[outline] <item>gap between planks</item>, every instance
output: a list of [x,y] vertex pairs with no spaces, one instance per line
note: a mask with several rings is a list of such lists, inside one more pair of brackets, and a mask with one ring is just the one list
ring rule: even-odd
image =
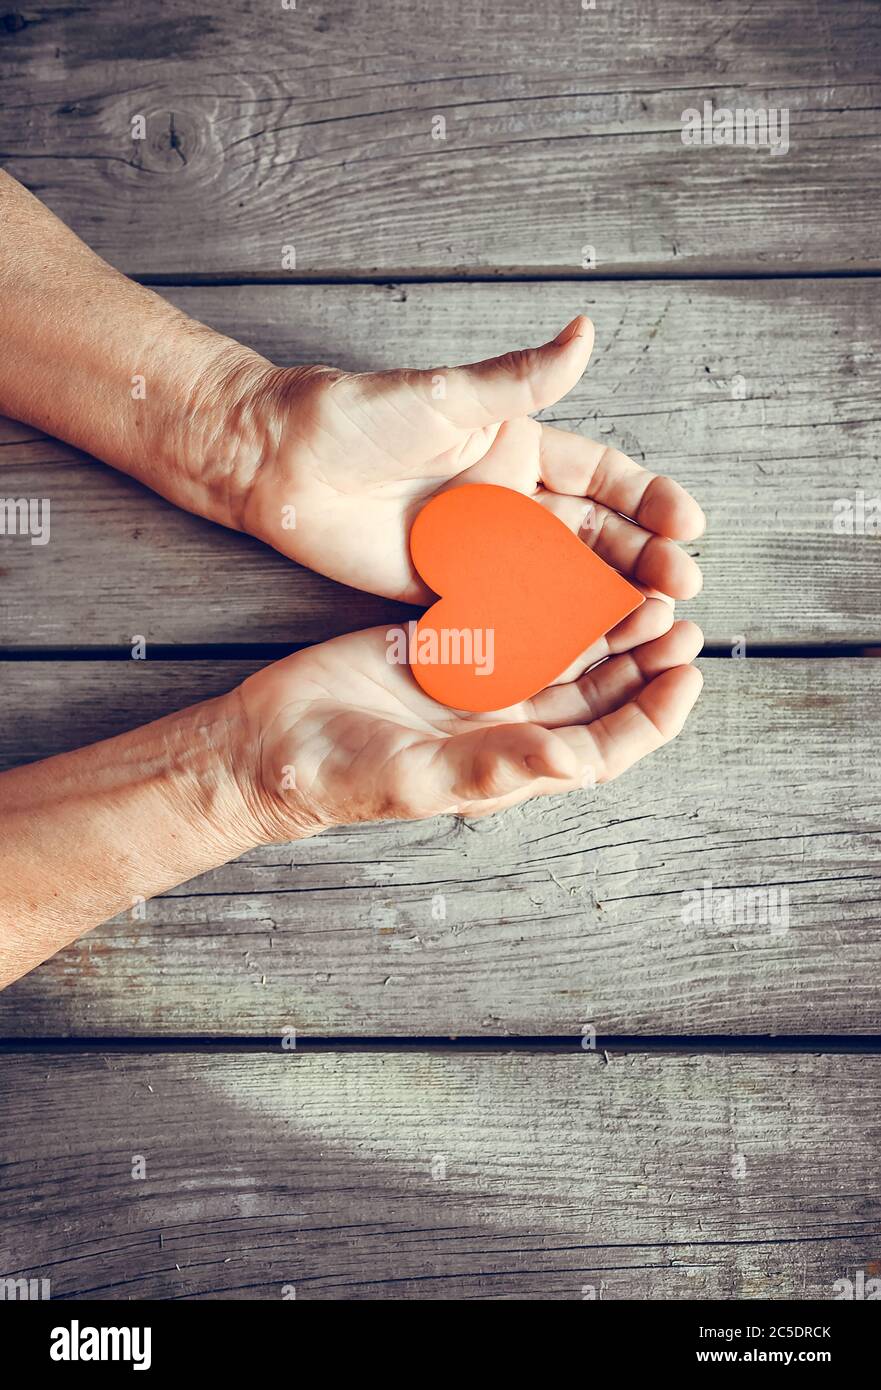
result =
[[393,288],[399,285],[582,283],[660,282],[664,283],[768,281],[787,280],[875,279],[881,276],[879,269],[824,269],[820,267],[766,271],[709,270],[705,271],[675,271],[659,263],[637,270],[597,272],[523,269],[503,270],[494,273],[464,268],[460,270],[418,271],[406,268],[378,273],[347,274],[324,270],[298,274],[278,275],[244,271],[168,273],[156,272],[132,273],[127,277],[146,287],[163,288],[231,288],[255,286],[315,287],[328,286],[375,286]]
[[[213,660],[278,660],[315,644],[309,643],[269,643],[200,644],[150,644],[148,660],[177,662]],[[860,659],[881,657],[881,637],[872,637],[860,642],[794,644],[752,643],[742,659]],[[128,661],[132,659],[130,645],[111,646],[60,647],[23,646],[0,648],[0,661],[33,662],[59,661],[90,662]],[[717,643],[707,643],[699,654],[701,658],[732,659],[731,647]]]
[[297,1036],[295,1048],[282,1049],[278,1035],[157,1037],[147,1036],[120,1037],[84,1036],[0,1039],[0,1056],[65,1053],[211,1053],[216,1054],[302,1052],[357,1053],[449,1053],[456,1054],[505,1053],[566,1055],[580,1050],[609,1065],[615,1055],[649,1054],[677,1056],[786,1054],[881,1055],[881,1035],[666,1035],[644,1036],[640,1034],[597,1036],[594,1047],[582,1048],[583,1037],[574,1034],[549,1036],[470,1036],[448,1037],[416,1036]]

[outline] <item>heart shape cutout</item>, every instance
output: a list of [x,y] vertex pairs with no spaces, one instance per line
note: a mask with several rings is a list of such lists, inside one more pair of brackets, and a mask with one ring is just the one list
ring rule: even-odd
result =
[[414,566],[428,586],[441,597],[422,615],[411,634],[409,657],[413,677],[431,698],[448,707],[469,712],[500,710],[530,698],[556,679],[578,656],[643,602],[644,596],[588,548],[556,516],[532,498],[498,485],[467,484],[437,495],[419,512],[410,533],[410,550]]

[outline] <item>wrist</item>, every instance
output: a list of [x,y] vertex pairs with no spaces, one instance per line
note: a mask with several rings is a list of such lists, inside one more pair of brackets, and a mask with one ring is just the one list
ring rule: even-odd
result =
[[0,894],[0,987],[98,923],[223,864],[263,841],[229,751],[239,741],[241,720],[234,700],[222,696],[105,741],[3,774],[1,839],[4,870]]
[[319,501],[316,525],[315,498],[326,489],[315,485],[316,467],[313,445],[327,431],[327,409],[332,389],[344,374],[323,364],[282,369],[252,354],[247,358],[229,356],[218,365],[222,386],[211,393],[218,406],[212,427],[219,430],[219,454],[227,460],[233,519],[226,522],[311,568],[321,568],[315,564],[314,541],[324,525]]
[[167,813],[179,824],[182,842],[198,840],[211,864],[222,864],[265,842],[251,768],[250,741],[253,733],[236,689],[228,693],[184,710],[164,721],[163,755],[157,769],[157,790]]
[[231,705],[229,756],[242,803],[247,806],[250,830],[260,844],[287,842],[311,837],[342,823],[336,809],[336,798],[329,798],[322,773],[329,751],[326,740],[324,701],[309,698],[297,691],[297,673],[300,653],[257,671],[226,697]]
[[[248,498],[266,450],[264,404],[274,367],[257,353],[166,306],[171,316],[146,353],[144,400],[134,419],[133,455],[140,463],[129,469],[177,505],[233,529],[244,530]],[[152,382],[156,382],[155,395],[151,401]]]
[[251,473],[260,460],[253,399],[257,385],[272,368],[261,356],[191,318],[149,289],[133,282],[97,257],[34,198],[0,170],[0,214],[9,251],[0,260],[0,310],[4,350],[0,355],[0,411],[37,426],[135,477],[176,504],[231,526],[240,525]]

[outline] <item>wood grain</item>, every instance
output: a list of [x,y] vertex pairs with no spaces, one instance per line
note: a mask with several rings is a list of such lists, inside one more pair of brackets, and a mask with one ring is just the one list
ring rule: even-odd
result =
[[[0,1277],[50,1277],[53,1298],[297,1299],[832,1299],[836,1279],[879,1273],[879,1055],[594,1050],[591,1034],[877,1034],[881,1017],[880,780],[875,661],[705,660],[706,693],[682,740],[610,788],[533,805],[488,821],[366,826],[253,853],[102,927],[0,995],[1,1079]],[[689,485],[709,511],[704,595],[688,609],[715,643],[881,643],[877,535],[832,532],[835,499],[881,496],[877,443],[881,301],[872,278],[705,281],[688,277],[878,272],[881,8],[861,0],[821,8],[780,0],[738,11],[670,0],[582,9],[575,0],[350,5],[166,0],[155,15],[103,0],[49,5],[0,18],[0,160],[116,266],[148,278],[307,281],[167,290],[182,307],[284,363],[330,360],[353,370],[458,361],[541,340],[584,307],[597,321],[597,353],[586,381],[546,417],[618,446]],[[24,426],[0,419],[0,494],[51,499],[52,543],[0,536],[0,647],[71,648],[177,643],[305,642],[409,614],[299,569],[254,542],[180,513],[136,484]],[[255,668],[255,661],[46,661],[0,662],[0,769],[80,745],[227,689]],[[703,105],[788,108],[789,153],[682,146],[681,113]],[[553,1049],[308,1051],[310,1038],[411,1039],[473,1034],[571,1038]],[[143,1043],[40,1048],[26,1039],[116,1036]],[[326,278],[461,282],[310,285]],[[521,275],[534,283],[467,284]]]
[[[286,1026],[311,1036],[574,1035],[591,1024],[599,1034],[877,1034],[881,1017],[881,935],[878,904],[881,839],[881,771],[877,756],[877,661],[704,660],[705,693],[681,739],[609,787],[540,802],[473,825],[450,817],[422,823],[365,826],[261,850],[147,904],[142,918],[123,916],[72,946],[0,995],[0,1033],[7,1036],[279,1035]],[[230,688],[250,665],[149,662],[10,663],[0,668],[5,695],[0,744],[2,766],[62,750]],[[737,890],[767,890],[764,897],[730,897]]]
[[[4,1182],[0,1197],[0,1268],[6,1276],[50,1277],[52,1299],[290,1298],[305,1299],[832,1299],[834,1281],[877,1266],[881,1219],[878,1155],[881,1060],[876,1056],[657,1056],[584,1053],[574,1044],[569,1055],[157,1053],[4,1056],[0,1069],[4,1116]],[[136,1155],[146,1162],[146,1178],[131,1178]]]
[[[105,0],[79,5],[45,5],[0,28],[3,71],[0,159],[107,258],[132,272],[281,274],[284,245],[295,246],[297,274],[504,273],[515,268],[581,274],[585,245],[593,245],[600,271],[724,272],[881,266],[875,233],[879,175],[879,10],[868,0],[805,9],[799,0],[777,0],[733,14],[723,7],[669,0],[585,9],[574,0],[516,1],[501,7],[468,1],[305,5],[293,10],[243,1],[167,0],[155,16]],[[751,148],[686,148],[681,139],[683,110],[714,107],[788,109],[791,147],[780,157]],[[132,117],[145,117],[144,139],[133,138]]]
[[[869,641],[881,639],[877,534],[841,535],[833,530],[835,500],[881,497],[877,435],[881,374],[881,298],[875,281],[698,284],[607,284],[586,290],[563,285],[242,288],[188,289],[170,293],[182,307],[285,364],[330,360],[350,370],[460,361],[543,340],[583,307],[598,326],[594,359],[581,384],[545,416],[603,442],[615,443],[656,471],[674,474],[699,497],[709,516],[708,535],[695,547],[705,573],[705,593],[686,610],[702,624],[709,640],[730,643],[740,633],[750,642]],[[0,536],[0,565],[3,569],[1,645],[59,646],[128,645],[135,633],[152,642],[310,641],[403,616],[401,607],[339,586],[299,569],[256,542],[183,513],[129,480],[28,429],[0,422],[0,493],[51,499],[51,543],[32,547],[27,537]]]

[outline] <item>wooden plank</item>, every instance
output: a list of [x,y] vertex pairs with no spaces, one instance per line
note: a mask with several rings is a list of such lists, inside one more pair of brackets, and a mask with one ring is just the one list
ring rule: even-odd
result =
[[[547,800],[472,825],[453,818],[341,830],[304,842],[262,849],[147,904],[143,918],[123,915],[72,946],[0,995],[0,1036],[275,1035],[289,1025],[310,1036],[575,1035],[591,1025],[601,1034],[877,1034],[881,1017],[881,937],[878,902],[881,831],[881,770],[877,755],[877,661],[716,660],[702,662],[707,684],[700,705],[680,740],[607,788]],[[148,662],[12,664],[0,668],[5,695],[0,760],[5,765],[73,746],[231,687],[250,667]]]
[[[546,417],[623,448],[657,471],[673,473],[695,492],[709,513],[709,534],[694,548],[705,570],[705,593],[688,608],[712,641],[866,641],[881,637],[877,534],[840,535],[832,531],[836,498],[881,497],[881,467],[877,446],[877,402],[881,393],[881,299],[876,282],[834,280],[784,283],[604,284],[587,292],[565,285],[233,288],[180,290],[170,296],[184,308],[284,363],[330,360],[348,369],[438,365],[541,340],[583,307],[598,325],[595,358],[581,384]],[[138,485],[23,426],[0,422],[0,493],[51,498],[51,543],[32,547],[26,537],[0,537],[3,616],[0,645],[129,644],[135,632],[154,642],[314,641],[343,631],[401,617],[402,609],[303,572],[260,544],[182,513]]]
[[[298,274],[499,271],[525,268],[581,273],[585,244],[594,246],[600,270],[733,271],[881,266],[875,230],[879,164],[879,9],[868,0],[853,0],[806,16],[799,0],[773,0],[733,16],[722,7],[668,0],[585,9],[573,0],[545,0],[539,20],[529,0],[498,7],[468,0],[312,7],[168,0],[150,20],[109,0],[24,13],[0,32],[4,72],[0,158],[111,261],[133,272],[280,274],[284,245],[294,245]],[[717,108],[785,108],[789,113],[789,150],[779,158],[751,148],[689,148],[682,144],[683,112],[707,101]],[[144,139],[131,124],[141,115]]]
[[[312,1299],[833,1299],[836,1280],[877,1274],[881,1215],[877,1136],[881,1067],[878,1056],[668,1056],[583,1053],[575,1043],[569,1055],[170,1053],[149,1052],[5,1056],[0,1067],[4,1112],[4,1180],[0,1198],[0,1272],[49,1280],[54,1299],[283,1298]],[[138,1156],[146,1176],[132,1179]]]

